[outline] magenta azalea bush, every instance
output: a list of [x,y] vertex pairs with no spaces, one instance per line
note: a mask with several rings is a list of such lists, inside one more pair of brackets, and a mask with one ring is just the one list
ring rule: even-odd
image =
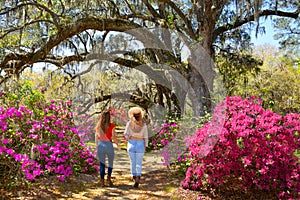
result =
[[153,136],[149,138],[150,144],[149,143],[149,148],[154,149],[161,149],[169,144],[170,142],[176,138],[176,136],[179,132],[179,123],[174,120],[164,122],[160,127],[156,127],[154,131],[157,133],[153,135]]
[[[211,137],[210,129],[211,127],[211,122],[206,124],[191,137],[185,138],[189,144],[190,158],[191,165],[186,172],[186,176],[182,183],[183,187],[195,190],[200,189],[204,183],[214,186],[218,186],[225,183],[231,177],[235,177],[239,179],[241,183],[240,187],[245,189],[256,188],[268,191],[275,191],[280,199],[292,198],[295,199],[299,197],[300,187],[300,162],[299,158],[300,142],[300,114],[289,114],[282,116],[271,111],[263,109],[261,100],[254,98],[243,99],[240,97],[227,97],[226,102],[226,117],[220,133],[215,144],[216,137]],[[206,149],[211,149],[207,153]]]
[[82,134],[74,122],[74,115],[71,110],[72,106],[71,102],[56,101],[52,101],[48,103],[36,103],[34,109],[30,109],[26,106],[20,103],[6,101],[0,108],[0,157],[1,179],[4,183],[4,187],[9,188],[29,180],[33,180],[41,176],[55,175],[62,181],[73,174],[76,175],[80,173],[95,173],[98,169],[98,162],[95,157],[84,144],[81,135]]

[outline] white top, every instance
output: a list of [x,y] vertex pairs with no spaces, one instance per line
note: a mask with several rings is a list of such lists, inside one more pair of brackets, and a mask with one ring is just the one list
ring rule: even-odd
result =
[[141,138],[143,138],[145,142],[145,147],[149,146],[148,145],[148,129],[146,124],[144,123],[143,127],[142,128],[139,132],[134,132],[130,127],[130,122],[131,121],[127,122],[126,127],[124,132],[125,138],[126,136],[129,140],[131,136]]

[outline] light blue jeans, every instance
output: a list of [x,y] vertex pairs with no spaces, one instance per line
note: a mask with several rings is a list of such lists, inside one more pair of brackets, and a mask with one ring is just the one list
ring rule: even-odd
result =
[[114,155],[114,150],[113,145],[111,141],[102,141],[98,142],[98,149],[97,153],[100,163],[100,177],[103,179],[105,175],[105,164],[106,156],[108,159],[108,175],[111,176],[113,167]]
[[132,176],[141,176],[142,166],[142,162],[144,154],[144,147],[145,145],[144,140],[129,140],[127,145],[127,149],[130,159],[130,164]]

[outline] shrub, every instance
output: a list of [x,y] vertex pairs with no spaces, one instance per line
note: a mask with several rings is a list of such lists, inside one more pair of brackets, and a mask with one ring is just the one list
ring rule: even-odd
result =
[[[295,198],[299,197],[300,187],[299,137],[300,129],[300,115],[291,113],[283,116],[262,108],[262,101],[256,98],[249,98],[244,100],[240,97],[227,97],[226,102],[226,118],[219,135],[217,138],[211,135],[212,122],[208,122],[191,137],[187,137],[191,158],[191,165],[186,172],[186,176],[182,183],[183,187],[196,190],[201,188],[204,180],[210,185],[217,186],[224,184],[231,177],[236,177],[240,179],[242,184],[240,187],[245,189],[256,188],[269,191],[275,191],[279,198]],[[220,114],[223,110],[217,110]]]
[[[74,122],[74,115],[72,111],[72,106],[71,102],[55,101],[53,100],[49,102],[44,101],[36,102],[30,101],[29,109],[24,103],[18,94],[8,93],[5,95],[16,98],[1,100],[5,102],[0,108],[0,162],[1,178],[4,182],[3,187],[10,189],[20,184],[25,183],[29,180],[33,180],[40,176],[55,175],[62,181],[66,178],[73,174],[86,173],[94,173],[98,168],[98,163],[95,157],[84,144],[79,134],[78,129]],[[31,88],[26,86],[29,93],[37,96],[36,92],[30,92]],[[42,100],[41,98],[36,98]]]
[[173,119],[170,117],[165,121],[160,126],[152,128],[155,133],[154,135],[150,137],[148,150],[160,150],[163,156],[163,160],[165,165],[171,169],[175,170],[181,174],[184,175],[186,171],[190,164],[188,152],[188,147],[185,141],[185,137],[191,135],[197,128],[202,126],[206,123],[211,119],[211,113],[206,113],[205,115],[197,118],[190,116],[189,117],[185,116],[179,120],[177,119]]
[[178,133],[179,125],[175,120],[171,120],[173,121],[167,121],[162,124],[161,127],[157,127],[156,129],[157,133],[148,139],[150,140],[149,148],[154,149],[161,149],[166,146],[175,138]]

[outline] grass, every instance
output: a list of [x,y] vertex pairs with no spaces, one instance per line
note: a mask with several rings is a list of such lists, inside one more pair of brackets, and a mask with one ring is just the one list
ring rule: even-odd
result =
[[178,188],[171,186],[164,186],[163,189],[163,191],[170,192],[172,192],[176,190]]

